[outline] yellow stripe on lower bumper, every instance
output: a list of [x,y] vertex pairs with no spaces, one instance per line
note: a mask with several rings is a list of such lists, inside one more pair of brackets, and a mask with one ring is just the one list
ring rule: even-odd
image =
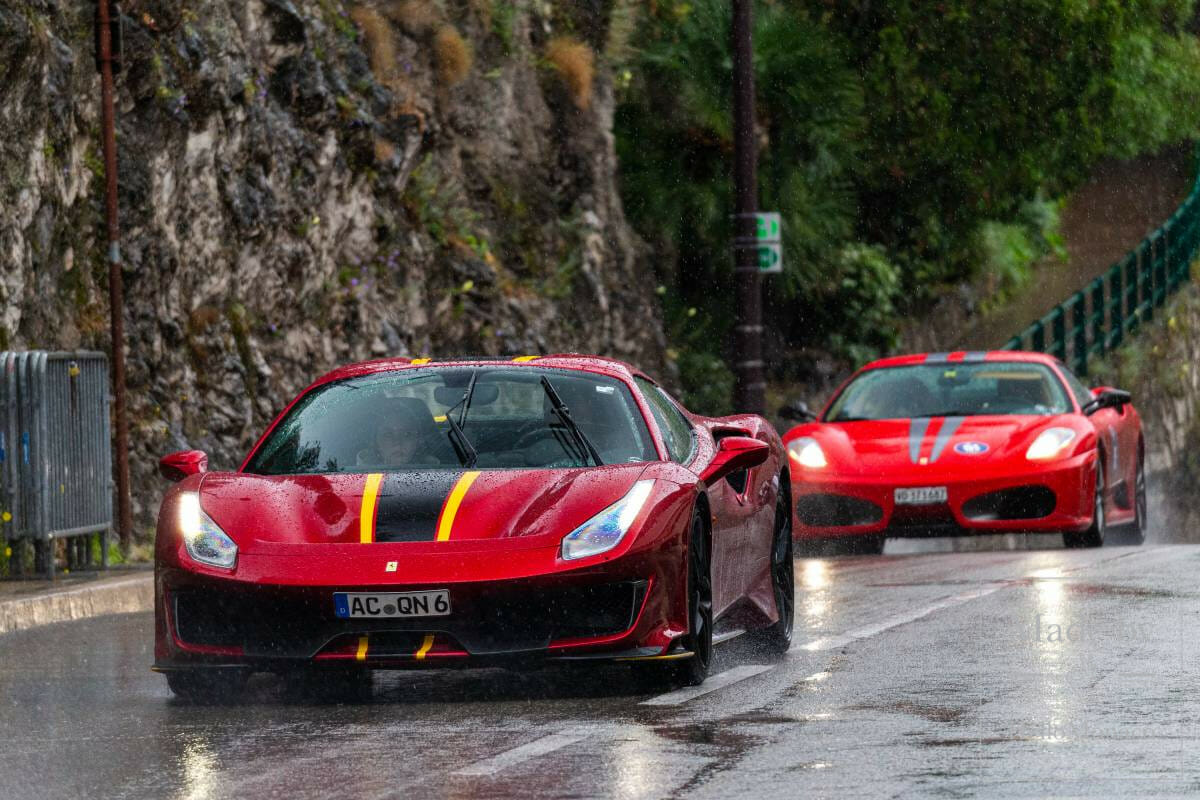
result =
[[365,662],[368,650],[368,637],[364,636],[359,637],[358,646],[356,653],[356,660]]
[[438,521],[436,540],[440,542],[450,540],[454,519],[465,495],[472,484],[479,475],[480,471],[467,471],[458,480],[448,496]]
[[378,493],[383,476],[380,472],[367,475],[366,483],[364,487],[360,515],[360,543],[368,544],[373,542],[376,522],[376,513],[378,501]]
[[428,652],[431,650],[434,643],[435,635],[427,633],[420,648],[416,651],[415,656],[416,660],[424,660]]

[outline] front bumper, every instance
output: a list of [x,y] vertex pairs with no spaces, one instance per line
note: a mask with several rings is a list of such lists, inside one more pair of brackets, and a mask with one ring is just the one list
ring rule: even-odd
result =
[[[358,663],[372,668],[469,665],[548,659],[649,658],[677,656],[680,630],[676,598],[667,589],[675,577],[665,572],[671,560],[636,558],[582,571],[502,580],[390,584],[289,585],[254,582],[161,565],[157,573],[155,669],[162,671],[209,666],[246,666],[265,670],[310,663]],[[335,616],[335,592],[401,592],[448,589],[452,612],[447,616],[392,619],[342,619]]]
[[[1072,532],[1085,530],[1090,524],[1093,509],[1091,493],[1095,478],[1095,453],[1088,453],[1046,466],[1033,465],[1021,474],[969,474],[925,473],[917,466],[903,476],[862,478],[800,472],[793,478],[793,529],[796,540],[862,535],[885,535],[891,537],[914,537],[1016,532]],[[907,506],[895,503],[895,489],[946,486],[947,502],[929,505]]]

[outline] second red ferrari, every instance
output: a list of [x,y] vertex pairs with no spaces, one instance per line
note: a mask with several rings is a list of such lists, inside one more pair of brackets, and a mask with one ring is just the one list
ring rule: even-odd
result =
[[[839,388],[820,415],[789,430],[784,438],[792,468],[795,534],[798,540],[851,540],[861,551],[880,552],[886,537],[1009,532],[1060,532],[1067,547],[1098,547],[1112,526],[1129,526],[1139,544],[1144,537],[1147,513],[1144,440],[1140,420],[1128,393],[1106,387],[1090,390],[1057,359],[1043,354],[1001,351],[922,354],[885,359],[864,366]],[[796,407],[782,411],[800,417],[805,411]]]

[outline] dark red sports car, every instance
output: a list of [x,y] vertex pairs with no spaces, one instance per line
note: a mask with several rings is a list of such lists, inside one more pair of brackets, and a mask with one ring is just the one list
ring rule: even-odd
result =
[[[1061,532],[1068,547],[1100,547],[1110,526],[1129,526],[1139,544],[1144,537],[1146,521],[1145,449],[1140,420],[1128,393],[1105,387],[1089,390],[1059,360],[1043,354],[1001,351],[928,354],[883,359],[861,368],[836,393],[818,418],[792,428],[784,437],[790,455],[797,540],[838,539],[855,542],[859,551],[880,552],[886,537],[1008,532]],[[800,417],[806,410],[795,407],[780,412]]]
[[680,682],[699,683],[708,671],[714,641],[748,630],[776,653],[788,649],[794,617],[788,462],[776,431],[761,417],[746,415],[713,419],[691,415],[643,373],[617,361],[574,354],[504,360],[393,359],[346,366],[315,381],[274,421],[236,472],[207,472],[205,455],[195,450],[163,457],[161,471],[176,482],[162,501],[156,541],[156,662],[177,694],[198,697],[237,690],[251,671],[332,668],[322,678],[358,681],[367,668],[599,659],[636,662]]

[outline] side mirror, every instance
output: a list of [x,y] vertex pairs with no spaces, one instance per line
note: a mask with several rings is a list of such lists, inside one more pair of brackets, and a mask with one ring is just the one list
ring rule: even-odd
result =
[[1089,416],[1104,408],[1120,408],[1131,403],[1131,394],[1127,391],[1106,387],[1099,387],[1092,390],[1093,399],[1082,407],[1082,412]]
[[793,401],[779,408],[778,414],[781,418],[799,422],[805,422],[817,420],[816,414],[811,411],[805,402],[801,401]]
[[702,481],[710,485],[735,472],[761,465],[769,458],[770,446],[757,439],[740,436],[731,436],[720,439],[717,443],[717,451],[709,465],[700,476]]
[[171,453],[161,458],[159,462],[159,471],[162,477],[173,482],[179,482],[191,475],[206,472],[208,468],[208,458],[205,452],[197,450],[190,450]]

